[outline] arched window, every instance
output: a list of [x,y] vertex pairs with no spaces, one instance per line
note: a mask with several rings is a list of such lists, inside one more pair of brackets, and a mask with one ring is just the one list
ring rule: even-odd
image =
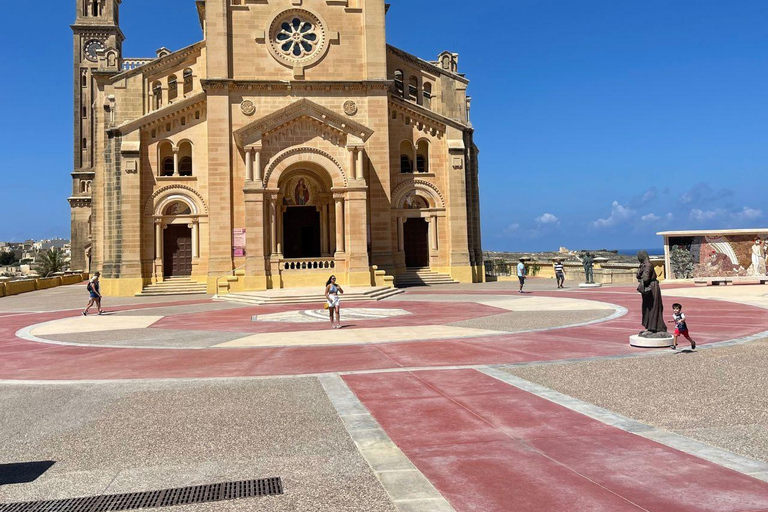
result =
[[162,85],[158,80],[152,85],[153,107],[154,110],[160,109],[162,106]]
[[426,82],[423,87],[423,105],[427,108],[431,108],[432,92],[432,83]]
[[87,108],[88,107],[84,106],[82,108],[82,118],[87,118]]
[[174,162],[173,147],[170,141],[162,141],[158,146],[158,160],[159,176],[174,176]]
[[179,144],[179,176],[193,176],[193,159],[192,144],[186,141]]
[[91,4],[91,15],[95,17],[99,16],[99,0],[92,0]]
[[176,75],[171,75],[168,79],[168,93],[169,101],[175,99],[178,95],[178,86],[177,79]]
[[86,191],[86,181],[81,181],[80,184],[80,193],[85,193]]
[[188,68],[183,71],[184,91],[184,95],[191,93],[193,89],[193,73],[191,69]]
[[404,78],[403,71],[398,69],[394,73],[394,84],[396,92],[399,96],[403,97],[404,93]]
[[425,140],[421,140],[418,144],[417,149],[417,156],[416,160],[417,164],[417,172],[424,173],[430,172],[429,163],[429,142]]
[[87,87],[88,83],[88,77],[86,72],[83,72],[81,79],[81,86],[83,87]]
[[401,173],[413,173],[413,147],[409,141],[403,141],[400,145],[400,167]]
[[87,149],[87,140],[88,139],[84,138],[82,140],[82,148],[83,150]]
[[409,78],[408,95],[408,99],[412,101],[418,101],[418,81],[416,77],[412,76]]

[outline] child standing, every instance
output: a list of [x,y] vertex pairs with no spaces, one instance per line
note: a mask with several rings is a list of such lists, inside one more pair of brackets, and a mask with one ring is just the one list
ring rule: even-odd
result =
[[678,337],[682,335],[691,342],[691,349],[696,349],[696,342],[690,337],[688,329],[685,315],[682,311],[682,305],[676,302],[673,306],[673,320],[675,325],[673,350],[677,348]]

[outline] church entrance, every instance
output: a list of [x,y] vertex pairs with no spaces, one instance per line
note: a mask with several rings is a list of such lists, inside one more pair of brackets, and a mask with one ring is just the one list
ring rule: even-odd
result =
[[309,258],[316,258],[321,256],[321,226],[320,213],[315,206],[288,206],[283,216],[284,252],[284,257],[288,259]]
[[429,229],[426,220],[422,218],[409,218],[403,225],[404,244],[406,264],[407,267],[429,267],[429,252],[428,235]]
[[192,229],[185,224],[169,224],[165,230],[163,235],[164,245],[164,253],[163,268],[165,277],[191,276],[192,272]]

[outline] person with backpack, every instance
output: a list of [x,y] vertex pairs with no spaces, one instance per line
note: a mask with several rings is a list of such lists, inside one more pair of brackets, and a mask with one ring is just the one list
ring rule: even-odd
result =
[[100,272],[96,272],[87,285],[87,289],[90,295],[90,299],[86,308],[82,313],[83,316],[87,316],[90,309],[95,303],[97,307],[99,316],[104,313],[101,303],[102,296],[100,293],[99,280],[100,276]]

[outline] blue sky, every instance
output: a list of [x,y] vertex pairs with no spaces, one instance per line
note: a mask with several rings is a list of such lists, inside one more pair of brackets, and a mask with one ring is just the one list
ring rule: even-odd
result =
[[[392,0],[387,24],[390,43],[430,60],[446,49],[460,54],[460,69],[471,79],[472,117],[481,154],[481,198],[484,248],[492,250],[543,250],[559,248],[658,248],[661,244],[657,230],[768,227],[768,2],[761,0],[632,0],[521,0],[473,2],[462,0]],[[3,117],[0,128],[0,240],[68,236],[71,158],[71,30],[75,9],[71,0],[43,0],[34,4],[34,23],[26,24],[31,2],[4,2],[0,30],[0,63],[6,74],[0,85]],[[176,50],[201,38],[193,0],[124,0],[121,15],[126,57],[150,57],[159,46]]]

